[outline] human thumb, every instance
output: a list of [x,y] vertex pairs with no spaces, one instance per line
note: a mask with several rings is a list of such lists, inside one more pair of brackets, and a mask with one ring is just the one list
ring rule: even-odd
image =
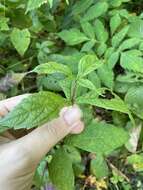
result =
[[79,133],[83,130],[84,126],[83,122],[81,120],[82,115],[81,111],[78,106],[74,105],[74,106],[67,107],[62,109],[59,115],[59,117],[48,123],[32,131],[32,132],[25,136],[13,142],[20,150],[21,151],[25,151],[24,156],[25,154],[30,158],[29,160],[36,166],[43,157],[53,146],[67,135],[70,133]]

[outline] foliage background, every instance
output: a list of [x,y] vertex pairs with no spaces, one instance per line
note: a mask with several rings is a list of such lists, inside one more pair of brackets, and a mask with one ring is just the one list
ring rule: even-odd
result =
[[[139,190],[143,189],[143,136],[142,132],[143,106],[143,45],[143,0],[69,0],[71,1],[58,0],[0,0],[0,99],[30,92],[48,91],[55,92],[65,97],[63,90],[59,82],[65,79],[64,73],[38,74],[29,72],[39,65],[50,62],[55,62],[68,66],[72,71],[75,76],[79,71],[79,64],[84,56],[88,55],[90,59],[85,61],[91,65],[92,60],[90,56],[94,55],[103,65],[90,73],[86,77],[90,81],[82,81],[77,90],[77,103],[81,104],[84,114],[84,119],[87,126],[94,118],[97,123],[96,131],[92,133],[93,127],[87,128],[88,136],[86,132],[77,138],[73,136],[70,143],[76,145],[79,149],[69,146],[65,141],[65,145],[57,145],[44,159],[39,166],[35,175],[33,182],[33,189],[51,188],[47,184],[53,183],[59,187],[59,190],[73,190],[73,169],[74,171],[75,181],[74,188],[79,190],[104,189]],[[96,97],[92,103],[88,93],[93,88],[93,84],[96,89],[100,91],[104,89],[104,98]],[[60,164],[61,168],[56,179],[54,172],[57,172],[56,161]],[[126,131],[130,137],[127,142],[122,130]],[[86,145],[93,138],[95,145],[91,147]],[[113,93],[118,95],[115,103]],[[66,181],[67,170],[70,174]],[[82,97],[87,94],[86,101]],[[109,124],[116,126],[116,129],[111,127]],[[66,163],[67,168],[64,168],[63,163]],[[47,163],[51,163],[48,170]],[[69,160],[69,156],[72,161],[72,166]],[[105,138],[105,142],[103,142],[102,136]],[[61,175],[61,170],[65,171]],[[102,134],[104,130],[106,134]],[[53,162],[50,161],[54,157]]]

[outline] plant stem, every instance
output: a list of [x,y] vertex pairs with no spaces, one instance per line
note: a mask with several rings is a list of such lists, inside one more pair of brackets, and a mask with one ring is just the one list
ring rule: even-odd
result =
[[121,176],[129,183],[130,181],[130,179],[123,173],[115,166],[108,160],[107,161],[108,163],[112,170],[113,169],[114,170]]
[[77,78],[74,82],[74,85],[73,85],[71,98],[72,106],[75,102],[77,89]]

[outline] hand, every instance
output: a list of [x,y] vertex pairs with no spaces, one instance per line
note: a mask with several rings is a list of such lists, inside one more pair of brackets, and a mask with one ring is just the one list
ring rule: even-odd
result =
[[[48,123],[34,130],[30,133],[22,138],[16,139],[10,134],[7,132],[3,134],[0,138],[0,189],[5,190],[29,190],[31,186],[34,173],[37,166],[40,161],[54,145],[70,133],[78,134],[83,131],[84,125],[81,119],[81,112],[77,105],[73,105],[75,106],[66,107],[61,110],[59,117]],[[21,100],[30,95],[26,94],[5,100],[0,102],[0,116],[4,117],[7,113],[13,109]]]

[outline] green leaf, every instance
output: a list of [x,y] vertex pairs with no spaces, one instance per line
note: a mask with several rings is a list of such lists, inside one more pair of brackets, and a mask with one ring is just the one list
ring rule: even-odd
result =
[[119,51],[124,51],[122,50],[130,49],[136,46],[140,43],[140,39],[136,38],[130,38],[132,39],[128,39],[124,41],[123,42],[119,47]]
[[143,20],[138,20],[140,19],[136,20],[133,22],[131,24],[128,35],[131,37],[139,38],[143,38]]
[[42,5],[48,2],[48,1],[52,1],[50,0],[28,0],[27,8],[26,12],[29,12],[30,11],[38,8]]
[[86,79],[79,79],[78,81],[78,85],[89,89],[91,90],[95,90],[96,88],[92,82],[90,80]]
[[81,24],[83,32],[91,39],[94,39],[95,37],[94,27],[88,22],[82,22]]
[[9,23],[9,18],[4,17],[0,17],[0,31],[8,31],[9,30],[8,21]]
[[58,149],[54,155],[50,164],[49,165],[49,175],[52,182],[58,190],[73,190],[74,188],[74,175],[72,167],[72,161],[69,157],[65,150],[66,149],[61,148],[59,149]]
[[141,42],[139,46],[139,50],[142,51],[143,51],[143,42]]
[[36,68],[32,71],[37,73],[40,74],[49,74],[58,73],[62,73],[69,76],[72,75],[72,72],[69,67],[63,64],[58,63],[54,62],[50,62],[42,64],[41,64],[36,67],[34,67]]
[[94,22],[95,28],[95,32],[97,40],[103,43],[105,43],[108,39],[108,33],[105,28],[102,22],[98,19]]
[[97,179],[100,179],[108,176],[108,168],[107,164],[104,159],[103,156],[99,155],[96,155],[94,160],[93,158],[90,163],[90,170],[91,174],[95,175]]
[[128,135],[126,131],[124,129],[116,127],[115,126],[100,122],[101,123],[93,122],[92,124],[88,125],[82,133],[78,135],[74,135],[67,138],[66,143],[92,153],[107,155],[111,153],[116,149],[120,147],[126,143],[128,139]]
[[120,53],[117,51],[112,53],[107,61],[108,67],[111,69],[113,69],[118,61],[120,56]]
[[104,14],[108,9],[108,4],[105,2],[99,2],[89,8],[87,12],[85,14],[83,18],[84,21],[87,21],[92,20]]
[[89,40],[85,35],[84,33],[80,32],[81,31],[75,28],[73,28],[69,30],[64,30],[59,33],[58,34],[58,35],[63,41],[69,45],[71,45],[71,46],[79,44],[88,40]]
[[93,0],[79,0],[81,1],[77,1],[75,5],[74,5],[72,10],[72,14],[77,15],[75,14],[79,14],[86,11],[86,9],[88,9],[93,2]]
[[113,89],[114,81],[114,73],[112,69],[108,67],[110,66],[106,65],[108,64],[104,64],[103,66],[98,69],[97,73],[102,83],[107,87],[111,89]]
[[134,154],[132,155],[127,157],[127,163],[133,165],[134,170],[138,172],[142,172],[143,170],[143,154]]
[[21,30],[17,28],[14,28],[12,32],[10,38],[11,36],[11,41],[13,45],[20,55],[23,56],[26,51],[27,50],[30,43],[30,33],[28,29],[25,29]]
[[121,18],[119,14],[117,14],[113,16],[110,21],[111,34],[113,35],[120,25],[121,23]]
[[65,79],[59,82],[59,84],[63,90],[64,93],[67,99],[70,100],[71,98],[71,93],[72,83],[72,79],[68,78]]
[[139,53],[134,51],[127,51],[121,54],[121,59],[120,63],[123,68],[128,70],[131,71],[142,73],[143,73],[143,59],[140,55],[139,57]]
[[112,41],[112,46],[116,48],[116,47],[120,46],[119,45],[125,37],[127,35],[129,28],[129,26],[125,26],[122,30],[113,36]]
[[94,46],[96,42],[95,40],[93,40],[86,42],[82,47],[81,52],[87,52],[91,51],[91,50]]
[[53,119],[58,116],[60,109],[66,105],[67,103],[67,101],[59,95],[56,94],[51,92],[43,92],[45,91],[33,94],[26,98],[10,112],[9,113],[7,116],[1,119],[0,120],[0,126],[2,126],[16,129],[23,128],[31,128],[42,125],[43,124]]
[[87,95],[76,98],[78,99],[76,100],[78,104],[86,104],[95,105],[95,106],[103,108],[109,110],[113,110],[118,111],[120,112],[129,114],[130,113],[128,107],[120,97],[116,96],[113,98],[112,99],[98,98],[94,96],[88,96],[88,93]]
[[100,56],[101,57],[105,52],[107,48],[107,46],[104,42],[102,43],[98,46],[97,51],[98,56]]
[[108,59],[107,62],[109,68],[112,69],[114,68],[119,59],[120,54],[117,50],[117,52],[113,52]]
[[114,7],[118,7],[122,4],[122,0],[109,0],[109,3],[112,4],[110,5]]
[[125,101],[129,106],[133,113],[134,112],[139,118],[143,119],[143,94],[142,96],[143,92],[143,86],[138,86],[140,87],[135,86],[135,87],[130,88],[127,93],[125,97]]
[[79,63],[78,68],[78,75],[79,77],[83,77],[87,75],[93,71],[97,69],[102,66],[101,60],[100,62],[97,57],[94,55],[86,55],[82,57]]

